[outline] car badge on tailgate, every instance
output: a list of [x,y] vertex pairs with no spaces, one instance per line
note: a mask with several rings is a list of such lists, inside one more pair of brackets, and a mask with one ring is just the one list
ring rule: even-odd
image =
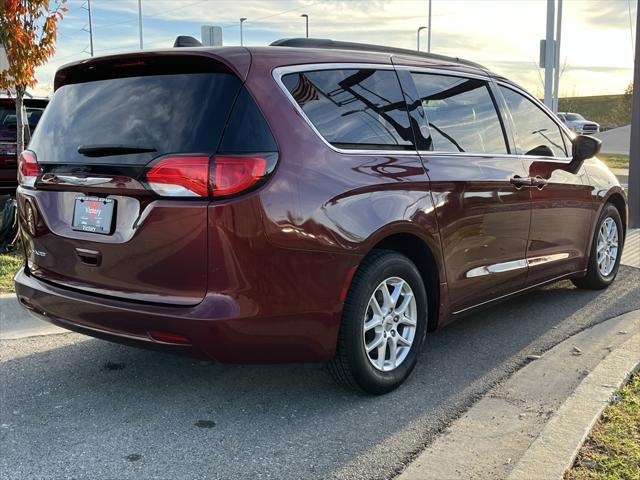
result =
[[100,177],[82,177],[62,175],[56,175],[56,179],[63,182],[72,184],[77,185],[97,185],[111,182],[114,178]]

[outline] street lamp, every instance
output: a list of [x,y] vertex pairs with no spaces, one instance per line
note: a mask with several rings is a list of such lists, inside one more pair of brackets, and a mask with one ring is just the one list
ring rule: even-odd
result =
[[431,41],[432,27],[431,29],[432,23],[432,0],[428,0],[428,47],[427,52],[431,54]]
[[417,51],[420,51],[420,32],[425,29],[427,29],[427,27],[426,26],[422,26],[417,29]]
[[301,14],[300,16],[305,18],[306,32],[306,38],[310,37],[309,36],[309,18],[308,14]]
[[242,17],[241,19],[240,17],[240,45],[243,46],[243,24],[247,19],[246,17]]
[[143,34],[142,13],[142,5],[141,0],[138,0],[139,30],[139,44],[141,51],[143,48]]

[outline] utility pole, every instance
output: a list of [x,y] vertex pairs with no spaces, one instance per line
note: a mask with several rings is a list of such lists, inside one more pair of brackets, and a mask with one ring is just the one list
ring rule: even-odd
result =
[[422,26],[417,29],[417,50],[419,53],[420,49],[420,32],[428,27]]
[[560,65],[560,51],[561,37],[562,15],[562,10],[563,0],[558,0],[557,20],[556,29],[555,54],[555,69],[554,82],[553,105],[552,109],[554,113],[558,113],[559,95]]
[[93,43],[92,26],[91,2],[91,1],[92,0],[87,0],[88,22],[89,29],[90,45],[90,56],[93,57],[94,55]]
[[309,38],[309,18],[308,14],[301,14],[301,17],[305,18],[306,34],[306,38]]
[[432,26],[432,0],[428,0],[428,41],[427,52],[431,54],[431,48]]
[[247,19],[246,17],[242,17],[241,19],[240,17],[240,45],[243,46],[243,24]]
[[629,171],[628,183],[629,201],[629,226],[632,228],[640,228],[640,134],[638,133],[640,130],[640,6],[637,10],[636,33],[634,67],[634,77],[632,101],[632,114]]
[[142,13],[142,0],[138,0],[138,4],[139,24],[139,44],[141,51],[143,48],[143,34]]
[[553,84],[554,47],[554,28],[555,0],[547,0],[547,15],[546,34],[545,57],[544,69],[545,68],[544,102],[547,107],[552,108]]

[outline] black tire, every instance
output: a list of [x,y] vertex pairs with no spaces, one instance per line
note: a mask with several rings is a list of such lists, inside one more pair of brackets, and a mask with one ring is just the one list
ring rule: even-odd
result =
[[[392,391],[405,381],[415,366],[424,342],[427,323],[427,296],[421,276],[415,265],[406,257],[394,251],[376,250],[366,257],[358,269],[351,284],[345,301],[335,357],[328,364],[329,372],[338,383],[373,394],[382,394]],[[403,361],[393,370],[383,371],[374,367],[365,351],[363,325],[371,297],[382,282],[392,277],[397,277],[405,281],[412,290],[416,301],[417,319],[413,341]]]
[[[607,288],[614,280],[617,274],[619,268],[624,238],[624,233],[621,218],[619,212],[615,206],[608,203],[604,207],[599,217],[595,230],[590,252],[587,272],[584,277],[571,280],[576,287],[583,289],[597,290]],[[607,218],[611,218],[616,225],[618,237],[618,248],[614,267],[608,275],[603,275],[598,266],[597,256],[598,238],[601,227]]]
[[0,196],[0,253],[5,253],[14,249],[18,238],[18,227],[16,202],[15,198],[9,195]]

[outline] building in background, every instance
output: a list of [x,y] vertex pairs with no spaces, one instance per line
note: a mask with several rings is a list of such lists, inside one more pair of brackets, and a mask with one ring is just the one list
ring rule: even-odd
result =
[[201,34],[202,44],[206,46],[223,46],[223,36],[222,27],[218,26],[203,25],[201,28]]

